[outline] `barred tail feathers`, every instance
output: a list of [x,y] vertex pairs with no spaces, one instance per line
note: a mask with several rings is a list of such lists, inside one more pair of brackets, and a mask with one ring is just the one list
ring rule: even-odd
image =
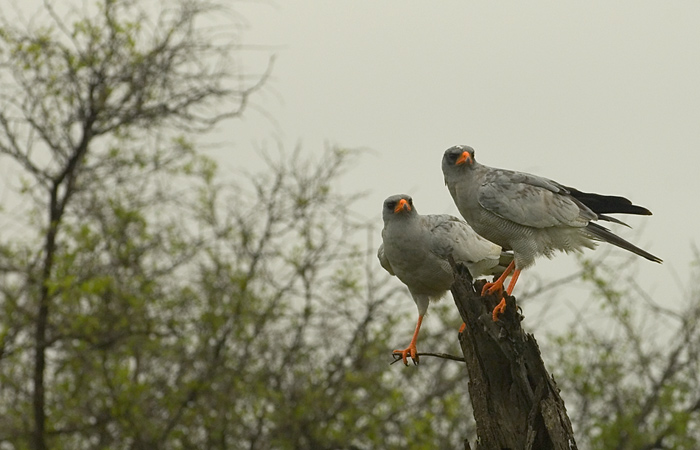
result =
[[663,260],[638,247],[616,235],[606,228],[595,223],[591,222],[586,227],[586,231],[591,234],[594,238],[611,244],[636,254],[653,262],[661,263]]

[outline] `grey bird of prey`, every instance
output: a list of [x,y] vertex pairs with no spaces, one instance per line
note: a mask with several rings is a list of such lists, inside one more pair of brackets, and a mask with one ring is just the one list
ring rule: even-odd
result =
[[427,312],[430,301],[439,300],[450,288],[454,281],[454,274],[447,257],[451,254],[456,262],[463,262],[474,277],[502,272],[512,259],[512,254],[502,254],[501,247],[477,235],[467,223],[460,219],[449,215],[419,215],[409,195],[394,195],[385,200],[383,206],[383,217],[382,244],[378,250],[377,256],[383,268],[400,279],[408,288],[417,306],[419,316],[413,337],[408,347],[402,350],[394,350],[394,354],[400,355],[405,365],[409,355],[415,363],[418,363],[416,344],[423,317]]
[[[622,213],[640,215],[652,215],[648,209],[633,204],[625,198],[583,192],[548,179],[525,173],[488,167],[480,164],[475,160],[474,149],[468,146],[460,145],[445,150],[442,161],[442,168],[446,184],[460,213],[476,232],[487,239],[514,253],[514,260],[498,280],[485,286],[481,294],[502,292],[504,280],[513,271],[512,277],[506,292],[510,295],[522,270],[532,265],[537,257],[544,255],[551,258],[557,250],[567,252],[580,251],[584,248],[595,248],[597,241],[607,242],[660,264],[662,260],[628,242],[597,223],[598,220],[627,225],[605,214],[612,213]],[[505,309],[505,299],[493,311],[494,321]]]

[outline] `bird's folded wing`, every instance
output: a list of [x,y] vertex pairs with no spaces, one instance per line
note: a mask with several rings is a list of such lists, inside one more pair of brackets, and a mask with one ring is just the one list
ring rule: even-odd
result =
[[377,252],[377,256],[379,260],[382,267],[388,272],[392,275],[396,275],[395,274],[391,265],[385,254],[384,248],[384,244],[381,244]]
[[544,228],[558,226],[574,226],[583,227],[591,220],[596,219],[596,215],[586,207],[575,202],[568,194],[567,189],[553,181],[532,175],[523,173],[500,170],[493,170],[484,178],[484,182],[478,189],[478,202],[484,208],[500,217],[524,226],[536,228]]
[[481,237],[464,221],[456,217],[448,215],[429,215],[424,217],[431,230],[430,234],[431,238],[430,247],[431,252],[446,260],[451,253],[456,262],[477,262],[486,259],[498,260],[501,250],[499,246]]

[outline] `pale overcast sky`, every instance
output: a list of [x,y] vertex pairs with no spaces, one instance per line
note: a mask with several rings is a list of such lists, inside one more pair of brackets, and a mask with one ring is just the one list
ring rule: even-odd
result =
[[[420,2],[403,0],[281,1],[273,2],[233,2],[231,6],[249,21],[243,36],[245,44],[271,46],[263,50],[246,52],[242,62],[252,71],[262,70],[269,55],[277,55],[272,80],[245,117],[223,127],[222,137],[229,145],[216,153],[224,172],[244,168],[254,171],[262,165],[256,150],[262,144],[274,149],[279,139],[290,150],[300,141],[307,152],[320,152],[326,142],[373,150],[362,158],[359,166],[344,179],[342,189],[371,193],[356,204],[357,212],[376,222],[378,243],[383,199],[395,193],[409,193],[421,213],[458,213],[443,182],[440,164],[444,149],[456,144],[471,144],[482,164],[534,173],[586,191],[625,196],[653,211],[654,216],[627,220],[636,230],[613,229],[666,261],[661,266],[639,259],[638,281],[661,300],[678,301],[683,292],[673,285],[677,275],[686,289],[690,284],[691,245],[697,242],[700,175],[700,1],[479,2],[465,1]],[[562,254],[552,261],[539,260],[536,267],[522,276],[515,294],[531,273],[548,278],[574,269],[572,257]]]
[[[275,134],[291,149],[300,140],[307,151],[319,150],[324,142],[374,149],[344,181],[345,187],[371,191],[357,206],[380,229],[382,200],[393,193],[411,193],[420,213],[458,213],[443,182],[440,164],[443,151],[454,144],[472,145],[481,164],[535,173],[587,191],[625,196],[653,211],[654,216],[627,220],[636,230],[613,229],[666,261],[662,266],[639,259],[639,282],[659,297],[678,302],[682,292],[673,285],[675,272],[687,287],[690,281],[691,244],[697,242],[700,175],[700,2],[627,1],[623,2],[520,2],[310,1],[239,4],[238,8],[248,19],[251,27],[244,35],[245,43],[279,45],[271,86],[279,96],[267,95],[257,102],[279,122],[275,126],[254,110],[229,130],[236,149],[223,167],[242,165],[254,168],[260,163],[250,142],[274,145]],[[542,277],[574,267],[571,257],[562,254],[553,261],[539,260],[535,270]]]

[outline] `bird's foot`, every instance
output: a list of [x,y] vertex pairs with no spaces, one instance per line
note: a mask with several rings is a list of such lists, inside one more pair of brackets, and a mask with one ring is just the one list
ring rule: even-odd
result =
[[410,356],[413,361],[414,365],[416,365],[419,363],[419,359],[417,355],[417,349],[415,345],[411,344],[406,349],[402,350],[393,350],[393,354],[395,358],[401,357],[403,361],[404,365],[408,366],[407,357]]
[[496,294],[502,297],[503,291],[503,283],[500,279],[494,282],[489,282],[485,283],[482,289],[481,294],[482,298],[484,296]]
[[502,298],[500,302],[494,309],[492,313],[492,318],[494,322],[499,321],[499,316],[505,312],[506,308],[506,302],[505,298]]
[[459,329],[458,333],[462,333],[466,328],[466,326],[467,326],[465,322],[463,322]]

